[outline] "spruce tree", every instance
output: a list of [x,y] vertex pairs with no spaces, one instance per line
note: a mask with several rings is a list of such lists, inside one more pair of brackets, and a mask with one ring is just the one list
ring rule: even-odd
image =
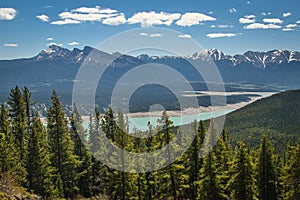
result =
[[187,152],[187,156],[188,156],[187,160],[188,164],[187,168],[189,171],[189,186],[190,184],[189,196],[191,199],[195,199],[198,195],[198,187],[196,183],[199,179],[199,172],[202,166],[203,162],[203,158],[201,157],[200,156],[200,152],[201,146],[203,143],[205,137],[205,133],[204,122],[200,121],[197,127],[197,122],[195,121],[191,124],[192,130],[190,131],[194,131],[195,137],[191,145],[191,146]]
[[80,163],[77,159],[77,157],[74,153],[74,144],[68,131],[66,115],[62,108],[59,98],[54,89],[51,98],[52,103],[50,108],[48,111],[48,116],[47,118],[48,122],[47,126],[48,134],[51,155],[51,163],[55,169],[56,179],[55,183],[61,196],[62,193],[65,198],[71,198],[75,196],[78,190],[77,184],[78,176],[77,172],[77,168]]
[[14,138],[14,144],[15,142],[16,153],[18,157],[18,167],[19,169],[17,173],[19,173],[19,181],[21,185],[26,187],[27,186],[26,175],[27,177],[27,172],[26,168],[28,152],[28,126],[26,112],[26,108],[22,93],[18,86],[16,86],[13,90],[12,88],[8,98],[9,112],[9,117],[11,126],[12,138]]
[[231,193],[230,199],[238,200],[243,199],[247,200],[251,200],[256,198],[256,190],[253,165],[250,156],[248,152],[249,150],[245,148],[245,145],[241,142],[239,142],[237,147],[235,151],[235,158],[230,169],[230,174],[231,178],[229,182],[228,188]]
[[257,182],[259,199],[264,200],[272,200],[277,199],[276,188],[276,168],[274,163],[273,148],[270,141],[265,137],[267,136],[263,136],[262,139],[259,151],[259,153],[257,171]]
[[20,167],[18,150],[17,152],[15,146],[15,140],[11,132],[11,131],[8,118],[8,113],[3,104],[1,105],[0,116],[0,166],[0,174],[9,173],[13,173],[21,170],[17,168]]
[[215,155],[213,151],[210,151],[204,160],[203,166],[200,171],[200,181],[197,182],[198,186],[199,184],[200,190],[198,196],[199,199],[208,200],[217,200],[226,199],[226,197],[220,185],[220,177],[217,170],[216,165],[216,159]]
[[80,162],[80,164],[77,169],[77,172],[80,176],[78,182],[78,187],[80,191],[81,194],[86,197],[90,197],[92,194],[92,155],[87,149],[85,145],[87,145],[87,136],[86,131],[83,126],[82,123],[83,122],[81,117],[75,104],[73,106],[73,112],[70,119],[70,131],[71,137],[74,143],[74,154],[77,155],[78,159]]
[[300,139],[298,139],[297,145],[293,147],[295,148],[290,148],[291,152],[290,153],[291,156],[289,157],[290,161],[288,163],[286,171],[287,171],[287,174],[284,181],[284,185],[286,186],[286,192],[285,199],[292,200],[300,199]]
[[28,176],[27,176],[29,188],[31,190],[36,194],[43,196],[45,198],[53,198],[57,197],[58,193],[55,187],[53,182],[54,170],[50,162],[50,151],[47,139],[47,135],[44,126],[37,116],[33,118],[32,130],[31,128],[28,146],[29,151],[27,167],[28,172]]

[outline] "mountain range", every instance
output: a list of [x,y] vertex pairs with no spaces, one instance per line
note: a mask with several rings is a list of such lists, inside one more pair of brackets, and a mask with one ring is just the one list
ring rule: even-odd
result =
[[[190,81],[194,83],[195,90],[205,90],[205,88],[202,77],[196,72],[191,63],[197,61],[214,61],[221,74],[227,89],[230,89],[229,85],[233,83],[239,85],[240,84],[256,86],[257,85],[266,85],[266,88],[271,88],[277,90],[283,90],[300,88],[300,83],[299,79],[300,71],[300,52],[294,51],[278,50],[274,50],[266,52],[258,52],[248,51],[240,55],[227,55],[216,49],[204,50],[193,54],[189,56],[180,57],[170,56],[150,56],[145,54],[137,56],[123,55],[119,53],[107,53],[87,46],[82,49],[75,48],[71,50],[54,45],[50,45],[47,49],[43,50],[36,56],[29,58],[9,60],[0,60],[0,81],[1,85],[0,90],[0,101],[5,101],[9,90],[16,85],[22,86],[27,85],[32,91],[37,93],[39,98],[38,101],[48,101],[50,92],[54,88],[59,91],[61,96],[70,96],[76,74],[81,64],[86,60],[93,58],[98,58],[94,60],[88,60],[99,66],[103,66],[109,61],[113,60],[103,77],[103,84],[100,86],[104,92],[101,97],[107,100],[106,96],[110,96],[112,89],[119,78],[126,72],[139,65],[150,63],[155,63],[167,65],[178,71]],[[156,94],[162,93],[158,89]],[[195,82],[199,83],[198,86]]]
[[[97,57],[97,64],[102,65],[107,60],[114,60],[111,66],[117,68],[131,68],[141,64],[150,63],[157,63],[166,64],[172,67],[184,71],[188,69],[189,61],[196,60],[204,60],[210,58],[214,61],[220,71],[225,82],[236,81],[243,81],[256,83],[263,82],[267,83],[270,82],[278,83],[278,80],[271,79],[274,75],[279,73],[281,76],[279,81],[282,82],[282,79],[287,79],[283,82],[292,82],[294,77],[288,77],[296,73],[290,73],[295,71],[299,72],[300,66],[300,52],[283,50],[274,50],[266,52],[258,52],[248,51],[243,54],[233,56],[224,54],[223,52],[216,49],[205,50],[197,52],[192,55],[183,57],[165,56],[155,56],[141,55],[136,57],[115,53],[111,54],[86,46],[81,50],[77,48],[70,50],[52,44],[48,49],[43,50],[37,55],[31,58],[10,60],[0,60],[1,82],[28,81],[41,80],[54,82],[60,79],[64,79],[73,80],[78,68],[92,51]],[[261,80],[258,80],[251,75],[259,75],[259,77],[264,76]],[[185,73],[190,77],[192,74]],[[12,72],[21,72],[16,74]],[[281,72],[287,73],[287,76]]]

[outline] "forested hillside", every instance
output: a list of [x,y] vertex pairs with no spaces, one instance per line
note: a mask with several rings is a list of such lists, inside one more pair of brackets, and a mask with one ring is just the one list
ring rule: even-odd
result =
[[[134,152],[150,152],[159,149],[171,141],[180,129],[175,129],[166,112],[162,114],[159,127],[149,127],[149,131],[156,133],[151,137],[140,139],[125,132],[117,125],[116,121],[126,124],[120,111],[115,115],[111,109],[101,115],[97,110],[90,118],[90,124],[88,130],[84,131],[81,118],[75,106],[72,116],[67,118],[59,98],[54,90],[51,96],[51,106],[48,112],[46,129],[43,125],[38,115],[32,112],[31,92],[26,88],[22,89],[15,87],[10,93],[8,100],[8,106],[1,105],[0,119],[0,199],[36,199],[40,197],[44,199],[82,199],[86,198],[97,199],[199,199],[203,200],[236,199],[260,199],[264,200],[279,199],[300,199],[300,139],[287,147],[282,155],[274,154],[273,146],[267,136],[258,136],[259,145],[251,149],[242,142],[238,142],[235,148],[231,147],[229,134],[223,130],[221,137],[217,138],[214,130],[206,130],[203,122],[192,122],[190,131],[195,133],[194,141],[188,150],[173,163],[160,170],[144,173],[127,173],[110,168],[95,159],[91,152],[95,154],[101,149],[107,147],[99,146],[101,128],[111,142],[124,149]],[[122,156],[121,160],[113,160],[113,162],[125,163],[127,159]],[[199,152],[206,152],[207,156],[201,158]],[[88,146],[83,146],[83,139],[87,139]],[[210,146],[212,140],[216,141],[216,146]],[[178,148],[175,143],[171,148]],[[142,157],[139,163],[143,163]],[[166,162],[164,159],[158,162]],[[264,134],[263,130],[259,135]],[[172,154],[171,150],[168,155]],[[135,134],[139,134],[138,130]]]
[[227,115],[226,118],[225,128],[230,134],[231,139],[236,145],[238,141],[242,141],[254,148],[259,144],[259,138],[264,134],[270,138],[275,147],[277,152],[283,152],[288,142],[297,140],[300,136],[300,90],[295,90],[293,91],[288,91],[280,93],[264,99],[259,100]]

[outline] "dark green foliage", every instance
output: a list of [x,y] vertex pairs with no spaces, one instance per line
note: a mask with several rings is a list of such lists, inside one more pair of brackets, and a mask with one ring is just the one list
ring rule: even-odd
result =
[[285,179],[284,184],[286,187],[286,194],[285,198],[289,200],[291,200],[300,199],[300,140],[298,140],[297,144],[291,148],[290,149],[290,155],[289,160],[287,166],[287,171]]
[[[176,128],[165,111],[162,115],[159,126],[153,128],[149,122],[147,132],[152,137],[140,138],[141,132],[135,129],[134,133],[128,133],[127,122],[121,110],[115,115],[111,108],[104,114],[100,114],[97,110],[90,117],[90,123],[87,132],[82,124],[82,119],[75,105],[72,115],[68,118],[62,108],[60,100],[54,90],[51,98],[52,103],[48,113],[46,129],[37,115],[33,115],[31,108],[31,92],[25,87],[22,93],[17,86],[11,91],[8,111],[3,104],[0,111],[0,178],[11,177],[28,190],[40,195],[42,199],[81,199],[85,197],[93,199],[179,199],[257,199],[300,199],[299,187],[300,173],[300,142],[290,144],[285,154],[275,154],[284,151],[274,135],[274,130],[291,133],[284,129],[290,126],[274,120],[285,128],[280,130],[277,125],[272,129],[272,124],[266,123],[267,131],[260,127],[244,130],[239,137],[248,142],[249,149],[242,143],[236,143],[237,135],[230,128],[219,136],[217,134],[218,128],[211,119],[212,126],[206,131],[203,121],[191,123],[190,129]],[[188,150],[182,155],[165,167],[155,171],[144,173],[137,173],[133,169],[132,173],[115,170],[101,163],[98,159],[108,161],[122,169],[133,166],[137,169],[141,169],[147,165],[154,167],[155,163],[164,164],[172,159],[177,153],[180,148],[179,144],[187,144],[186,137],[177,137],[181,133],[186,134],[193,133],[195,137]],[[116,152],[109,152],[107,146],[101,144],[105,136],[115,145],[130,152],[138,153],[156,151],[169,144],[165,152],[166,159],[157,160],[154,156],[152,162],[146,162],[143,157],[131,163],[131,158],[124,154],[117,156]],[[261,144],[251,149],[253,145],[260,142],[253,140],[263,133],[267,134],[261,139]],[[233,135],[237,147],[232,151],[229,136]],[[274,151],[270,141],[275,141],[274,147],[282,150]],[[263,115],[253,108],[257,113],[258,118]],[[245,125],[232,123],[243,128]],[[103,152],[110,154],[103,158]],[[0,193],[4,187],[0,184]],[[261,126],[260,121],[256,125]],[[283,138],[293,138],[288,136]]]
[[77,169],[77,174],[79,175],[78,186],[80,194],[81,194],[86,197],[90,197],[92,194],[92,166],[93,168],[92,161],[92,156],[90,152],[88,151],[86,147],[87,143],[87,131],[83,128],[82,123],[82,119],[79,113],[75,104],[73,106],[73,112],[70,119],[70,134],[72,139],[74,143],[74,154],[77,156],[80,163]]
[[200,181],[198,181],[198,184],[200,188],[200,190],[198,194],[198,198],[201,200],[219,200],[226,199],[226,197],[221,187],[220,180],[220,176],[218,171],[216,167],[216,159],[215,155],[213,151],[210,151],[204,161],[202,169],[200,171]]
[[68,131],[67,122],[66,116],[64,111],[62,110],[61,103],[54,90],[51,98],[52,102],[52,106],[48,111],[48,122],[47,126],[49,141],[51,156],[51,163],[54,168],[54,172],[56,176],[56,182],[55,180],[56,187],[59,191],[59,194],[69,198],[75,196],[78,190],[77,183],[78,178],[77,169],[80,163],[77,156],[74,153],[74,144]]
[[16,149],[15,144],[15,140],[11,132],[11,131],[8,119],[8,113],[4,106],[5,105],[1,105],[0,118],[0,168],[0,173],[7,173],[22,172],[18,163],[19,155],[17,150]]
[[237,146],[235,154],[235,158],[232,164],[229,172],[231,177],[228,186],[231,193],[230,195],[230,199],[238,200],[243,199],[247,200],[251,200],[256,198],[256,185],[255,181],[253,165],[252,161],[248,152],[249,151],[241,141]]
[[53,181],[53,175],[54,169],[51,165],[50,160],[50,155],[49,147],[47,139],[46,131],[42,123],[38,117],[34,117],[29,139],[28,147],[29,149],[28,161],[27,165],[28,175],[27,177],[28,181],[29,189],[33,191],[37,194],[48,198],[52,198],[57,197],[58,193],[55,188]]
[[275,152],[279,153],[283,153],[289,141],[294,141],[300,138],[300,106],[299,102],[300,96],[300,90],[295,90],[293,91],[288,91],[280,93],[264,99],[259,100],[227,115],[226,118],[225,128],[230,134],[231,140],[234,145],[236,145],[238,141],[242,141],[246,144],[248,144],[252,147],[258,146],[261,138],[264,133],[271,141],[275,148]]
[[276,167],[274,161],[273,146],[272,148],[271,142],[265,137],[267,136],[263,136],[262,139],[259,151],[258,163],[257,168],[257,183],[259,199],[264,200],[272,200],[277,199],[276,182],[277,177],[276,176]]

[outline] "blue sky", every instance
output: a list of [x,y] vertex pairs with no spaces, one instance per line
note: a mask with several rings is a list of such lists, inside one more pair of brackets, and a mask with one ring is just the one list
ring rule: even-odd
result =
[[[124,0],[79,1],[73,0],[53,1],[24,1],[2,0],[0,4],[0,59],[8,59],[33,56],[52,43],[57,44],[70,49],[91,46],[95,47],[101,42],[113,35],[123,31],[143,27],[151,27],[168,28],[182,33],[181,39],[193,38],[206,49],[216,48],[228,54],[234,54],[243,53],[248,50],[257,51],[266,51],[276,49],[283,49],[300,51],[300,0],[287,1],[277,0],[200,0]],[[160,35],[151,35],[156,38]]]

